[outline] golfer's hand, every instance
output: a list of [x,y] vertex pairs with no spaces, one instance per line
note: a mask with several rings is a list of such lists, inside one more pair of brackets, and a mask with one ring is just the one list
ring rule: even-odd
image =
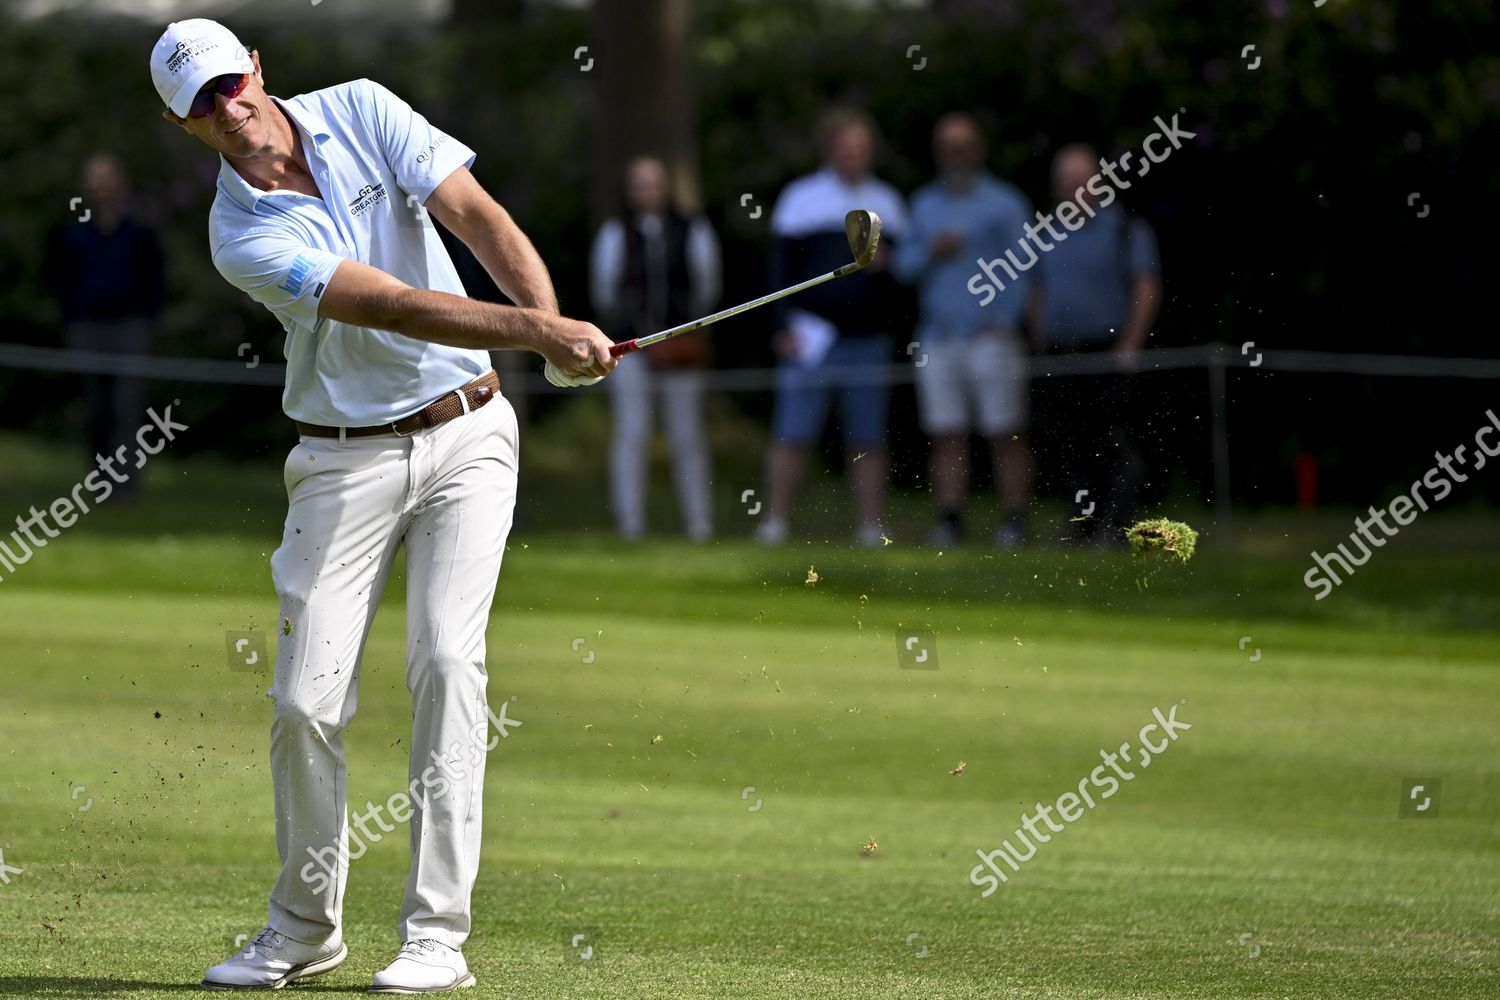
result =
[[550,318],[543,328],[536,350],[553,365],[565,373],[577,377],[604,377],[616,366],[617,360],[610,355],[612,342],[593,324],[557,316]]

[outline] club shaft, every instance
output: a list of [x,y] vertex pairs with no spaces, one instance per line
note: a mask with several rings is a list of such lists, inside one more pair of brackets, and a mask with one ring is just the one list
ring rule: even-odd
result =
[[824,274],[693,321],[637,339],[616,344],[611,353],[618,357],[680,335],[691,332],[778,300],[828,281],[841,277],[860,269],[860,264],[856,261]]

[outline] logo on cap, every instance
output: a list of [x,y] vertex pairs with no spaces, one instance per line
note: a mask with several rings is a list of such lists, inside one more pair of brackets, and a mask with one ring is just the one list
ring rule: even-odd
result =
[[220,46],[216,40],[209,38],[179,40],[173,53],[168,59],[166,65],[168,70],[175,74],[180,74],[187,63],[191,60]]

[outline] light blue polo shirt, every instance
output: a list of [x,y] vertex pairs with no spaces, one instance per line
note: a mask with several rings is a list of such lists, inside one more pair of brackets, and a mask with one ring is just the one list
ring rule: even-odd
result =
[[[1042,290],[1041,328],[1048,348],[1076,350],[1103,349],[1122,337],[1134,302],[1134,278],[1144,272],[1160,274],[1157,242],[1151,226],[1142,218],[1127,215],[1117,207],[1105,207],[1061,241],[1053,242],[1053,249],[1039,254],[1039,262],[1032,273]],[[1059,224],[1053,228],[1066,232]]]
[[414,287],[466,295],[453,263],[421,205],[444,179],[475,160],[474,151],[433,126],[405,102],[374,81],[359,80],[285,100],[273,99],[300,131],[303,150],[322,199],[284,190],[267,192],[251,186],[223,158],[208,229],[213,263],[227,280],[271,311],[286,329],[287,374],[282,409],[294,420],[332,426],[370,426],[401,419],[491,369],[487,351],[460,349],[318,317],[319,301],[333,272],[345,258],[371,265]]
[[[976,270],[976,258],[993,259],[1014,248],[1025,238],[1024,226],[1031,221],[1032,207],[1017,188],[983,171],[966,191],[955,191],[937,180],[918,190],[911,201],[911,237],[896,246],[892,264],[897,278],[920,287],[921,312],[917,335],[921,341],[944,342],[965,340],[990,327],[1018,329],[1026,299],[1029,276],[1023,271],[986,306],[967,287]],[[931,243],[944,231],[956,232],[964,238],[960,251],[944,260],[934,260],[930,253]]]

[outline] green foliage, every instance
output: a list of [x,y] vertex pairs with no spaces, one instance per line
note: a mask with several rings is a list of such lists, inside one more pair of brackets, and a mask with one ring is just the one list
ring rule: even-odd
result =
[[[727,301],[762,292],[769,208],[783,183],[817,165],[812,125],[829,101],[866,106],[884,133],[879,172],[906,192],[930,178],[930,125],[944,110],[970,108],[988,125],[992,168],[1047,208],[1049,156],[1060,143],[1087,138],[1104,149],[1132,148],[1179,108],[1197,138],[1135,183],[1124,199],[1158,229],[1168,295],[1154,343],[1243,342],[1329,349],[1460,354],[1488,350],[1469,307],[1486,278],[1461,247],[1478,206],[1495,202],[1500,181],[1476,150],[1498,145],[1496,9],[1482,0],[1234,3],[1206,9],[1180,0],[1111,5],[1086,0],[867,5],[799,0],[700,0],[696,7],[698,130],[706,211],[725,239]],[[0,134],[0,182],[8,197],[0,235],[0,340],[56,343],[54,307],[38,281],[40,250],[48,228],[66,223],[78,165],[96,147],[115,148],[134,173],[146,215],[162,225],[170,262],[169,303],[158,337],[159,353],[232,359],[242,341],[274,358],[280,333],[270,316],[220,279],[205,254],[204,222],[214,191],[215,159],[162,121],[145,66],[155,25],[64,17],[6,23],[0,34],[0,85],[8,115]],[[286,95],[365,75],[380,79],[479,151],[476,173],[520,219],[550,264],[566,310],[585,315],[594,75],[579,73],[571,52],[591,39],[585,10],[509,3],[510,16],[466,22],[461,29],[356,19],[314,29],[246,7],[230,20],[265,56],[272,90]],[[1390,464],[1376,442],[1404,431],[1358,382],[1334,390],[1360,405],[1368,446],[1329,433],[1329,414],[1340,410],[1320,382],[1300,382],[1256,428],[1268,454],[1235,462],[1249,483],[1289,483],[1278,442],[1294,439],[1340,473],[1329,492],[1365,493]],[[199,441],[244,454],[270,451],[286,430],[267,392],[157,386],[164,400],[195,392],[222,411]],[[70,377],[0,370],[0,424],[59,432],[38,403],[73,393]],[[726,365],[768,361],[763,316],[730,322],[715,337]],[[1159,425],[1182,429],[1200,417],[1196,400],[1180,388],[1156,404]],[[1452,406],[1452,384],[1436,383],[1405,395],[1403,410]],[[1430,217],[1416,220],[1409,192],[1435,205]],[[1239,53],[1252,43],[1263,64],[1251,72]],[[740,202],[747,192],[766,210],[754,220]]]

